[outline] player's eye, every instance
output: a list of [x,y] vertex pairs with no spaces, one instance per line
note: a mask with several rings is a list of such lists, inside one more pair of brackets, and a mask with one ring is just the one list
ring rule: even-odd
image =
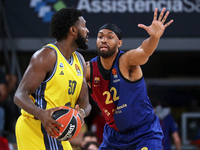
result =
[[98,38],[101,39],[104,37],[100,35],[99,34]]

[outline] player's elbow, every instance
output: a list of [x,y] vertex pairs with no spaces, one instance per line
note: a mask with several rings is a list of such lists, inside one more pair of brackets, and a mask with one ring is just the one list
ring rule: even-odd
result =
[[14,103],[19,106],[20,101],[20,97],[18,92],[16,92],[13,99]]
[[143,65],[147,63],[149,59],[149,57],[145,57],[145,58],[139,60],[137,65]]

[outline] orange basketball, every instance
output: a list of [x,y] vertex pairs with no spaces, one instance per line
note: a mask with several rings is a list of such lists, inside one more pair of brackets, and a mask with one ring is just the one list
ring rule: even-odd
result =
[[[56,126],[58,129],[62,134],[57,139],[61,141],[71,140],[77,136],[81,129],[81,118],[76,110],[67,106],[62,106],[60,107],[64,108],[57,111],[56,111],[52,114],[52,118],[57,121],[63,125],[64,125],[64,127],[60,127]],[[57,133],[54,134],[58,135]]]

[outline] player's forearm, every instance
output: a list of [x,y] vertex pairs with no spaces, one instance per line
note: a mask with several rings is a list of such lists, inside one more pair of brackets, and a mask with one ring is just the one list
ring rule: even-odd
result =
[[21,92],[16,92],[14,98],[14,103],[21,108],[30,114],[31,114],[35,117],[39,119],[39,116],[42,110],[42,109],[38,107],[34,104],[32,100],[28,95],[29,94],[25,94]]
[[81,92],[77,101],[77,104],[79,104],[80,108],[84,109],[85,113],[85,117],[89,115],[91,110],[91,106],[89,102],[89,94],[87,84],[85,79],[83,79],[83,82]]
[[161,38],[158,38],[150,36],[148,39],[144,40],[141,46],[140,46],[142,50],[143,48],[144,55],[148,56],[147,57],[151,56],[157,47],[159,42],[159,39]]
[[83,111],[84,117],[86,117],[90,114],[91,110],[91,105],[90,105],[88,96],[84,97],[86,98],[80,99],[79,99],[77,104],[79,104],[80,108],[84,110]]

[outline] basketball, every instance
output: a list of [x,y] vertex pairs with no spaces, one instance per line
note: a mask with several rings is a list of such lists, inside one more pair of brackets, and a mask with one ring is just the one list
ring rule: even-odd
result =
[[59,137],[55,139],[57,139],[61,141],[71,140],[77,136],[81,129],[81,118],[76,110],[67,106],[60,106],[63,108],[59,110],[54,112],[52,115],[52,118],[63,125],[65,127],[62,127],[54,126],[63,134],[59,136],[58,134],[54,132]]

